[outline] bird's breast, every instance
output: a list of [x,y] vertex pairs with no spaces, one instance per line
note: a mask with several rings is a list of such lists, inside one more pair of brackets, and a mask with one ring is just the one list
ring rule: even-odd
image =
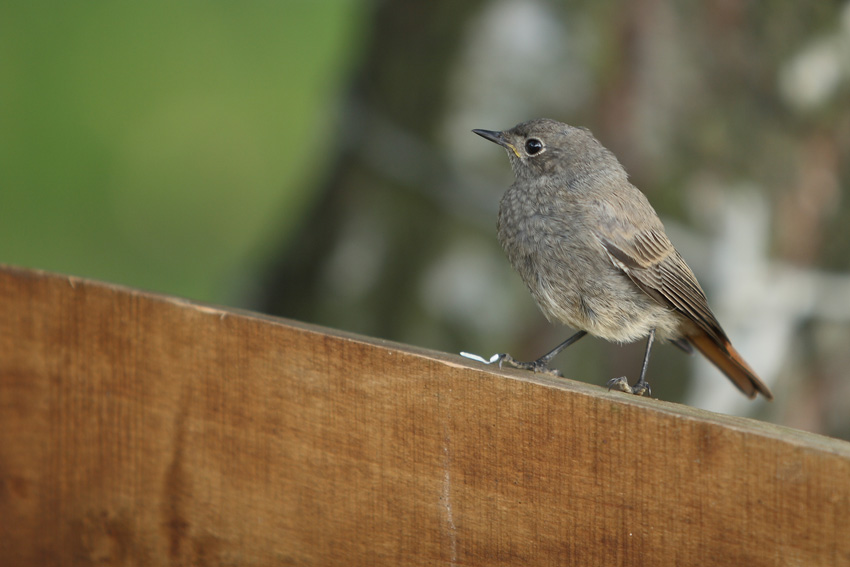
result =
[[512,266],[519,274],[544,314],[550,321],[558,321],[611,341],[630,342],[647,335],[650,329],[657,327],[665,332],[678,324],[671,314],[638,289],[625,273],[614,265],[593,233],[594,226],[588,224],[589,218],[581,208],[565,201],[554,208],[551,203],[537,202],[528,195],[510,191],[502,198],[498,222],[499,240]]

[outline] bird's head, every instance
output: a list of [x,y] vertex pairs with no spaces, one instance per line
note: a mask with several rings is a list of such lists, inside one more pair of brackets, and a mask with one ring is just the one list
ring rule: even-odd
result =
[[614,155],[602,146],[588,129],[571,126],[551,119],[537,119],[521,123],[509,130],[499,131],[476,129],[472,131],[488,140],[503,146],[507,151],[513,171],[517,179],[544,179],[556,176],[566,181],[593,171],[613,168],[623,170]]

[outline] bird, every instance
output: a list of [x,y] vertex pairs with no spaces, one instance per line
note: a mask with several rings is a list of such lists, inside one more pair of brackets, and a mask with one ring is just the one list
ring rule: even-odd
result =
[[636,395],[652,395],[646,376],[652,346],[655,341],[668,341],[688,353],[698,350],[751,399],[760,394],[770,401],[774,395],[733,346],[710,307],[693,271],[668,239],[662,223],[646,196],[629,181],[626,171],[614,154],[603,146],[589,130],[545,118],[523,122],[505,131],[474,129],[474,133],[505,148],[516,180],[500,199],[497,227],[498,239],[515,271],[519,274],[547,319],[569,326],[578,331],[549,352],[531,362],[516,361],[508,354],[498,354],[499,362],[526,370],[559,374],[548,365],[556,355],[588,334],[622,345],[646,338],[646,346],[638,380],[631,386],[625,376],[608,380],[607,387]]

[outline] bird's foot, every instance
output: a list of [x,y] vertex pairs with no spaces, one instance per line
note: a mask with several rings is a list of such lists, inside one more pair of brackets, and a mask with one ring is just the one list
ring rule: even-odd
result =
[[609,380],[606,385],[609,391],[615,389],[627,393],[640,396],[647,395],[651,397],[651,389],[649,384],[645,380],[641,379],[633,386],[630,386],[626,377],[624,376],[623,376]]
[[563,377],[562,373],[557,369],[549,368],[547,365],[547,360],[540,359],[529,362],[524,362],[516,361],[510,354],[504,353],[499,355],[498,363],[501,369],[503,364],[507,364],[512,367],[525,370],[529,370],[534,372],[547,374],[559,377]]

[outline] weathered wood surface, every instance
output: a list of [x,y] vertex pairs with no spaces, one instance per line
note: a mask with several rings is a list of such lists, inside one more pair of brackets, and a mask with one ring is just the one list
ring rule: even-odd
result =
[[744,419],[729,418],[655,400],[639,399],[579,383],[478,367],[457,357],[68,277],[0,268],[0,564],[5,566],[100,565],[838,565],[850,564],[850,448],[847,443]]

